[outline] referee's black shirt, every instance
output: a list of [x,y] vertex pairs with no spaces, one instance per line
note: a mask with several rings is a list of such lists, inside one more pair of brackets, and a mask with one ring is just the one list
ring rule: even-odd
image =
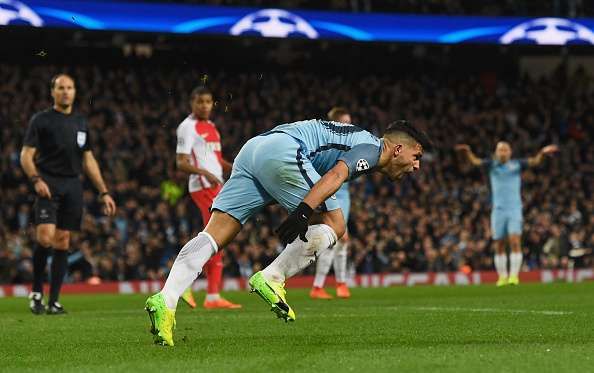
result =
[[24,141],[24,145],[36,148],[35,164],[41,172],[53,176],[62,176],[67,177],[78,176],[82,170],[82,156],[84,151],[90,150],[90,139],[87,119],[78,113],[64,114],[51,108],[35,114],[31,119]]

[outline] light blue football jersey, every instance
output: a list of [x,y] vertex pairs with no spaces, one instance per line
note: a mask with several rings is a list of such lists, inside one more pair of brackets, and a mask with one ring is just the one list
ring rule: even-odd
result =
[[521,171],[527,167],[528,163],[526,159],[512,159],[505,163],[501,163],[495,159],[482,160],[482,165],[487,168],[489,174],[492,198],[492,203],[494,208],[507,210],[522,209],[521,188]]
[[378,163],[383,145],[383,140],[358,126],[323,120],[314,119],[279,125],[263,135],[274,133],[286,133],[301,143],[303,153],[312,163],[317,172],[322,175],[329,171],[340,160],[345,162],[349,169],[349,181],[363,174],[371,172]]

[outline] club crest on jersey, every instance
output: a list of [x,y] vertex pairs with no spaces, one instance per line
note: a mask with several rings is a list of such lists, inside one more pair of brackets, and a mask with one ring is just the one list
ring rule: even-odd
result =
[[78,131],[77,134],[77,142],[78,146],[82,148],[86,143],[87,133],[83,131]]
[[367,170],[371,167],[366,159],[359,159],[357,162],[356,167],[356,171],[360,172],[363,171]]

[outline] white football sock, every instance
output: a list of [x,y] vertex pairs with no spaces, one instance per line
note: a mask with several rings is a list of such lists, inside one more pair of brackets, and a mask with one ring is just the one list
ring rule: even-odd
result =
[[348,247],[348,243],[339,241],[334,249],[334,258],[333,265],[336,281],[339,283],[346,283],[347,279],[347,269]]
[[183,293],[193,282],[197,278],[206,262],[216,253],[218,249],[217,245],[212,236],[205,232],[201,232],[195,237],[186,243],[180,251],[173,265],[163,288],[161,292],[164,296],[167,307],[171,309],[175,309],[179,298]]
[[504,254],[495,254],[494,257],[494,261],[495,267],[497,272],[500,277],[506,277],[508,276],[507,265],[507,254],[503,253]]
[[522,263],[523,258],[523,254],[520,252],[511,252],[510,255],[510,276],[518,276]]
[[219,293],[215,293],[217,294],[207,294],[206,296],[206,300],[209,301],[216,301],[220,299],[221,298]]
[[332,264],[334,256],[335,248],[330,247],[320,250],[316,263],[316,272],[314,281],[313,286],[320,288],[324,286],[325,280],[328,273]]
[[331,247],[336,243],[337,237],[332,228],[323,224],[309,226],[306,236],[308,242],[304,242],[299,238],[288,245],[271,264],[262,271],[265,278],[276,282],[284,282],[287,278],[291,277],[305,268],[315,261],[316,255],[320,250]]

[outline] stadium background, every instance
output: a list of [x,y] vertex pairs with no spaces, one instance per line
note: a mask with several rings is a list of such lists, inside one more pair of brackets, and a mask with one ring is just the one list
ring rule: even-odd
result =
[[[377,175],[359,179],[351,186],[353,205],[349,227],[351,235],[350,271],[362,274],[392,272],[490,271],[493,267],[489,225],[489,190],[485,174],[464,164],[453,151],[454,143],[469,143],[477,154],[488,158],[498,138],[511,141],[515,156],[528,156],[550,142],[559,143],[563,151],[538,169],[524,173],[524,269],[591,268],[594,243],[594,151],[591,146],[594,121],[591,46],[537,47],[472,45],[446,46],[418,44],[368,43],[165,35],[160,34],[50,30],[39,32],[22,28],[3,28],[0,37],[3,53],[0,62],[0,147],[1,159],[0,284],[31,282],[32,191],[20,167],[18,158],[28,121],[33,113],[50,106],[48,81],[52,75],[63,70],[73,75],[78,86],[75,108],[89,116],[94,150],[120,209],[113,220],[102,216],[93,189],[86,185],[83,230],[73,241],[68,281],[163,279],[180,246],[203,227],[199,215],[186,193],[187,177],[175,171],[175,129],[188,112],[188,94],[195,85],[205,84],[215,92],[216,105],[213,119],[221,131],[224,154],[231,160],[247,139],[280,123],[324,115],[332,105],[347,106],[356,124],[377,133],[393,118],[406,118],[430,132],[439,147],[423,158],[422,173],[393,186]],[[391,7],[390,2],[370,1],[335,1],[323,9],[452,14],[594,17],[586,2],[534,1],[489,2],[480,9],[468,1],[407,1]],[[273,232],[284,216],[280,208],[271,207],[252,220],[225,253],[225,276],[246,277],[271,262],[281,248]],[[283,6],[320,9],[319,2],[285,1]],[[269,2],[222,1],[209,4],[269,6]],[[586,255],[571,258],[572,249],[584,248]]]

